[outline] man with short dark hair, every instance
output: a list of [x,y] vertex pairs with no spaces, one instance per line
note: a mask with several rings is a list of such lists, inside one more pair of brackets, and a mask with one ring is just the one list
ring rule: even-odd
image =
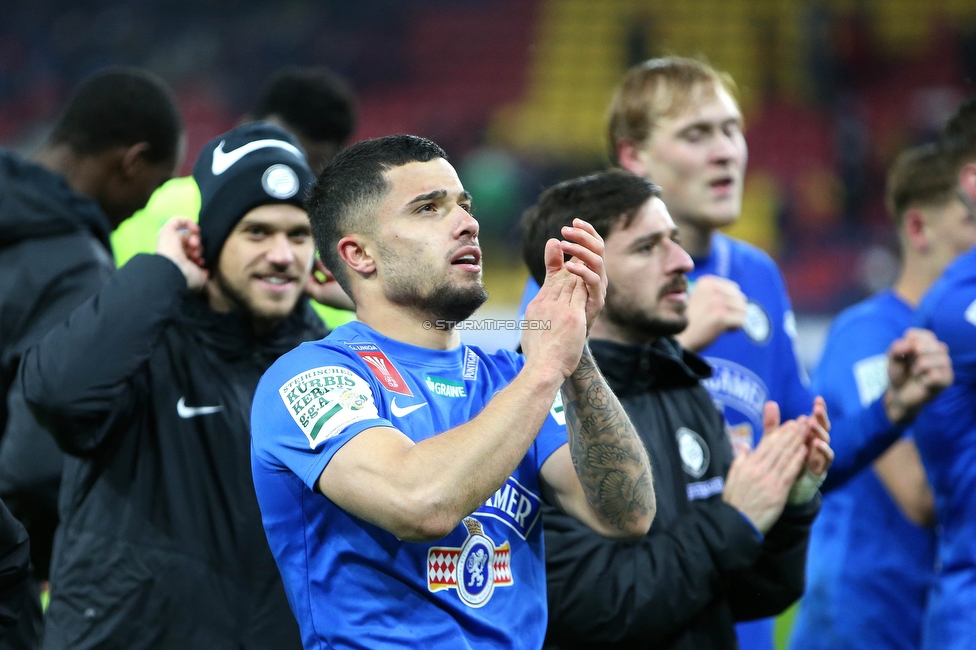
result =
[[264,535],[250,477],[248,413],[259,375],[283,352],[325,333],[320,321],[310,311],[303,290],[313,264],[314,246],[302,199],[314,180],[296,140],[279,128],[261,121],[237,128],[207,143],[193,170],[203,198],[199,223],[176,217],[161,231],[156,255],[136,255],[101,290],[25,354],[20,371],[26,401],[67,455],[61,490],[61,521],[55,541],[51,601],[46,617],[44,647],[52,650],[114,647],[151,650],[266,650],[300,647],[300,638]]
[[[797,650],[872,647],[912,650],[921,648],[922,622],[935,565],[934,501],[909,426],[905,424],[903,437],[880,455],[887,441],[883,440],[863,452],[878,457],[873,466],[860,471],[849,482],[826,495],[821,513],[813,527],[807,565],[807,587],[790,645]],[[945,384],[951,381],[951,366],[945,358],[945,348],[927,331],[910,329],[918,302],[951,261],[976,243],[976,217],[958,197],[956,176],[943,148],[933,144],[904,151],[889,170],[886,202],[897,227],[902,253],[902,267],[894,286],[840,313],[832,324],[812,385],[823,395],[834,419],[842,421],[868,406],[888,389],[888,356],[899,354],[901,337],[928,338],[933,353],[919,361],[935,360],[933,367],[917,366],[924,373],[947,373]]]
[[317,247],[356,305],[359,321],[341,326],[323,340],[301,346],[274,363],[258,385],[252,416],[252,468],[264,524],[307,648],[539,648],[544,638],[546,603],[540,508],[544,498],[608,537],[628,539],[644,535],[656,510],[648,458],[630,422],[597,370],[585,346],[586,331],[602,306],[605,289],[601,239],[585,221],[577,220],[546,245],[546,277],[526,316],[539,326],[525,331],[525,358],[504,350],[492,355],[460,343],[456,323],[469,317],[485,300],[477,222],[471,215],[471,201],[440,146],[419,137],[402,135],[361,142],[340,153],[320,177],[308,201]]
[[[240,124],[261,120],[270,122],[290,132],[299,142],[307,157],[313,174],[317,176],[353,134],[356,120],[353,94],[345,82],[325,68],[286,67],[273,75],[264,88],[255,109],[241,118]],[[181,216],[196,220],[200,205],[200,195],[192,175],[170,180],[154,194],[148,205],[114,233],[111,239],[119,266],[137,253],[154,251],[159,230],[172,216]]]
[[[934,492],[939,533],[937,544],[938,564],[929,597],[922,637],[924,650],[960,650],[971,647],[976,634],[976,619],[973,615],[973,604],[976,600],[976,485],[976,328],[976,248],[970,248],[949,265],[922,300],[918,308],[917,325],[929,329],[948,346],[956,381],[919,415],[913,429],[917,446]],[[942,143],[949,155],[959,197],[969,210],[968,220],[976,217],[976,97],[970,97],[950,120],[943,134]]]
[[270,121],[293,133],[305,150],[313,173],[318,176],[349,139],[355,129],[354,95],[344,80],[325,68],[305,68],[292,66],[278,71],[269,79],[252,115],[252,119]]
[[648,451],[655,476],[658,513],[646,537],[626,545],[600,538],[568,517],[548,508],[544,513],[549,605],[548,648],[649,648],[703,650],[736,647],[734,622],[778,614],[802,592],[804,555],[810,523],[818,511],[817,489],[831,461],[823,403],[816,404],[813,416],[780,424],[777,404],[765,404],[764,433],[755,450],[741,449],[735,461],[722,418],[701,382],[711,375],[710,367],[672,338],[687,327],[687,279],[693,261],[679,244],[678,231],[660,197],[660,189],[647,180],[624,171],[611,171],[563,182],[545,191],[523,219],[526,263],[537,280],[545,271],[538,251],[578,215],[588,219],[604,239],[608,285],[606,304],[593,326],[589,342],[596,361],[636,427]]
[[[0,152],[0,435],[0,496],[28,529],[36,578],[47,581],[51,542],[57,521],[57,500],[62,458],[51,438],[37,425],[24,403],[15,375],[22,353],[104,284],[115,268],[109,238],[111,231],[145,204],[152,192],[172,174],[182,156],[182,121],[170,89],[154,75],[139,69],[117,68],[101,71],[82,82],[69,100],[52,133],[32,161],[8,152]],[[28,613],[20,627],[3,642],[18,647],[34,647],[40,628],[40,603],[35,594],[28,602]]]

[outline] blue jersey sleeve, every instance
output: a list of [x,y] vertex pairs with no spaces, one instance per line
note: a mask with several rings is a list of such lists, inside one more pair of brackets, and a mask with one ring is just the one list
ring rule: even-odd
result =
[[890,424],[881,399],[888,385],[886,350],[891,342],[901,334],[869,317],[840,319],[831,330],[814,377],[813,390],[824,397],[832,425],[831,444],[835,454],[835,459],[822,488],[823,493],[835,489],[869,465],[903,434],[905,427]]
[[550,456],[563,445],[568,444],[567,432],[565,422],[565,416],[561,393],[557,393],[556,398],[544,423],[534,443],[538,471]]
[[936,337],[948,346],[957,385],[976,385],[976,271],[969,276],[936,288],[940,290],[923,303],[921,318],[921,325],[933,331]]
[[[557,392],[555,399],[545,420],[533,444],[532,450],[535,459],[536,471],[539,471],[548,458],[563,445],[568,443],[565,414],[561,392]],[[511,365],[509,380],[520,372],[525,362],[524,355],[506,350],[499,350],[497,355],[504,356]]]
[[780,406],[784,419],[793,418],[810,413],[812,406],[812,396],[809,386],[809,379],[805,370],[799,362],[796,351],[796,320],[783,278],[778,268],[774,266],[773,278],[780,298],[779,309],[776,313],[778,320],[774,334],[778,360],[777,368],[779,372],[778,382],[780,387],[770,387],[774,394],[778,392],[780,396]]
[[[379,417],[374,397],[377,390],[353,361],[336,352],[315,350],[314,365],[307,362],[309,357],[296,355],[305,346],[285,357],[272,367],[259,383],[253,402],[251,415],[252,447],[256,460],[276,470],[290,469],[313,491],[321,473],[337,451],[358,433],[371,427],[393,427],[389,420]],[[294,363],[297,358],[306,363]]]

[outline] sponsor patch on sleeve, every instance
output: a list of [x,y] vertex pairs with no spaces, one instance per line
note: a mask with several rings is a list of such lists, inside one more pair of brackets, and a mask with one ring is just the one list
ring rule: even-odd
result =
[[566,426],[566,420],[564,406],[561,391],[557,391],[554,402],[550,410],[550,414],[559,426]]
[[964,317],[966,321],[975,326],[976,326],[976,299],[967,308],[964,313]]
[[369,384],[359,376],[347,368],[339,366],[324,366],[305,371],[285,382],[278,390],[282,400],[295,422],[307,438],[311,449],[315,449],[320,443],[333,437],[355,422],[378,418],[378,413]]
[[853,366],[853,372],[858,391],[859,397],[862,407],[867,407],[884,393],[888,386],[887,357],[884,353],[857,361]]

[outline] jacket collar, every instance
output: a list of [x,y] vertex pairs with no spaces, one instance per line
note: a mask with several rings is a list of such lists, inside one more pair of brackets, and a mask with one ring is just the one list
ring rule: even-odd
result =
[[606,378],[612,390],[619,396],[642,393],[652,389],[666,389],[694,385],[711,376],[711,367],[697,355],[683,348],[672,337],[662,337],[649,344],[642,345],[617,343],[605,340],[590,340],[589,346],[600,369]]
[[111,225],[101,208],[92,198],[75,192],[63,177],[32,161],[24,159],[11,152],[0,150],[0,245],[13,244],[25,239],[57,236],[80,231],[88,231],[111,253],[112,249],[110,241]]
[[232,360],[257,355],[268,355],[273,360],[303,342],[324,337],[327,332],[320,318],[314,313],[307,298],[301,298],[293,312],[266,337],[258,339],[248,319],[242,318],[240,312],[217,313],[210,308],[205,298],[197,294],[189,294],[184,302],[180,320],[191,329],[196,337],[218,351],[221,356]]

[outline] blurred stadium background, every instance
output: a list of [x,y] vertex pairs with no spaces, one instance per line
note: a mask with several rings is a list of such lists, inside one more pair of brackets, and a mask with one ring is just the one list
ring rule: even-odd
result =
[[[972,0],[479,0],[237,1],[233,5],[197,0],[0,0],[0,145],[31,154],[42,141],[71,88],[86,75],[110,63],[146,66],[163,76],[175,89],[188,125],[189,145],[185,175],[204,141],[229,128],[251,107],[266,77],[283,65],[325,65],[347,78],[358,94],[359,126],[354,140],[404,131],[430,137],[445,147],[476,201],[476,213],[482,225],[490,299],[482,316],[513,317],[526,275],[520,259],[516,221],[542,188],[571,176],[607,166],[603,113],[620,74],[633,63],[661,54],[699,55],[733,75],[740,87],[750,153],[743,217],[731,232],[766,249],[780,262],[799,317],[804,362],[814,363],[828,319],[840,309],[889,284],[895,271],[894,241],[882,201],[885,169],[901,148],[929,139],[976,81],[976,3]],[[492,345],[514,344],[517,332],[469,333],[468,338]]]
[[199,147],[250,108],[267,75],[285,64],[326,65],[346,77],[359,95],[360,124],[354,139],[404,132],[427,136],[444,145],[474,197],[482,226],[491,299],[483,313],[494,316],[513,315],[525,275],[518,252],[516,220],[547,184],[607,165],[603,117],[612,87],[630,64],[660,54],[700,55],[734,75],[740,87],[750,153],[743,217],[731,232],[766,249],[781,263],[804,332],[803,357],[813,363],[828,316],[890,282],[894,272],[893,241],[881,198],[885,168],[901,148],[927,139],[968,92],[976,75],[976,1],[963,0],[481,0],[240,1],[232,4],[182,0],[0,0],[0,144],[29,154],[39,144],[71,87],[87,74],[108,64],[144,65],[162,75],[176,90],[188,124],[189,150],[183,173],[188,173]]

